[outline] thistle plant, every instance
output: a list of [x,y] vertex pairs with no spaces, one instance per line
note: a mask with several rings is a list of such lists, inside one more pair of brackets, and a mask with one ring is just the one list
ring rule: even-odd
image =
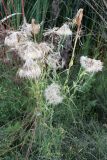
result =
[[[86,159],[88,153],[92,160],[94,154],[98,157],[103,155],[96,146],[96,141],[99,146],[102,142],[102,136],[99,143],[97,140],[100,133],[95,130],[96,124],[86,124],[86,120],[92,108],[92,112],[97,101],[89,100],[93,98],[90,92],[94,80],[99,74],[98,72],[103,70],[103,63],[99,57],[95,59],[89,56],[84,56],[84,52],[82,52],[75,61],[76,65],[74,65],[74,59],[76,56],[75,51],[81,34],[83,14],[83,9],[79,9],[72,23],[65,22],[58,27],[54,27],[43,31],[44,21],[42,26],[39,22],[42,19],[38,15],[43,13],[39,11],[40,7],[44,10],[40,4],[42,2],[47,9],[47,0],[43,2],[40,0],[35,3],[32,9],[32,14],[30,15],[31,23],[26,20],[24,8],[24,1],[22,0],[22,6],[23,23],[15,30],[6,30],[6,34],[4,44],[11,54],[16,53],[19,59],[19,64],[15,66],[14,75],[16,74],[17,83],[21,83],[14,92],[17,94],[18,90],[22,90],[21,97],[19,94],[17,99],[14,95],[14,100],[19,106],[19,110],[13,105],[16,111],[18,110],[20,117],[16,117],[15,112],[12,116],[14,117],[14,121],[10,123],[10,127],[5,132],[7,137],[0,141],[5,146],[3,150],[1,144],[0,149],[0,156],[5,156],[8,152],[11,158],[27,159],[31,159],[46,160],[74,159]],[[3,89],[3,95],[8,97],[6,94],[11,85],[9,84],[5,90],[1,87],[1,92]],[[37,19],[33,18],[35,6],[36,6],[38,14],[36,15]],[[73,37],[74,33],[72,25],[76,25],[77,28],[75,37]],[[42,35],[42,39],[38,39],[38,35]],[[46,11],[42,18],[45,19]],[[14,124],[19,119],[20,123]],[[11,106],[12,97],[9,103]],[[3,23],[6,19],[2,19]],[[5,77],[4,73],[1,77]],[[24,89],[22,85],[26,85]],[[12,96],[13,98],[13,92],[11,91]],[[25,95],[25,100],[22,99]],[[9,136],[7,133],[12,133]],[[8,120],[6,124],[8,127]],[[103,129],[103,136],[105,132]],[[64,1],[63,3],[69,3]],[[88,91],[84,88],[88,88]],[[0,98],[2,99],[1,93]],[[2,135],[1,130],[0,135]]]

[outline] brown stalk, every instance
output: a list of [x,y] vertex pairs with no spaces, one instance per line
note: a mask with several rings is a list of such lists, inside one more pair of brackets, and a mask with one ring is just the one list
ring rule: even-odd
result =
[[74,22],[77,26],[77,30],[74,44],[72,55],[69,65],[69,70],[73,64],[75,51],[77,42],[79,37],[80,37],[81,27],[83,16],[83,9],[81,9],[83,8],[79,9],[74,19]]
[[77,42],[79,37],[80,37],[81,27],[83,16],[83,10],[84,9],[80,8],[77,13],[74,19],[73,18],[73,22],[76,26],[77,24],[77,30],[75,40],[73,49],[72,54],[71,61],[70,59],[69,67],[67,73],[67,77],[65,83],[65,87],[68,82],[69,78],[70,69],[73,65],[73,63],[75,55],[75,51]]

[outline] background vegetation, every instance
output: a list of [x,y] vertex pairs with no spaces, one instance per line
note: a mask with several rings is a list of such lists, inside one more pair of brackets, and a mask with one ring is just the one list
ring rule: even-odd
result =
[[[76,88],[76,92],[75,94],[71,92],[72,97],[69,100],[66,95],[64,104],[61,104],[55,107],[47,107],[44,100],[39,102],[39,109],[36,102],[37,88],[34,83],[35,82],[24,80],[19,80],[15,77],[19,62],[15,59],[9,64],[1,60],[3,57],[3,48],[0,41],[0,160],[52,160],[107,160],[107,87],[107,74],[106,63],[107,59],[106,55],[107,29],[107,12],[106,14],[107,6],[105,0],[97,0],[99,1],[91,0],[57,0],[57,5],[52,7],[52,0],[26,0],[24,4],[26,19],[30,23],[32,18],[35,18],[38,23],[43,22],[41,31],[38,37],[39,42],[42,38],[42,34],[44,29],[56,26],[60,26],[65,22],[73,19],[79,8],[84,8],[84,16],[82,24],[82,34],[76,48],[76,54],[75,61],[70,74],[69,88],[73,86],[79,76],[79,67],[80,69],[79,58],[82,55],[86,55],[100,59],[104,62],[104,67],[103,72],[97,73],[94,77],[90,78],[86,75],[86,85],[81,84]],[[21,13],[23,6],[21,0],[0,0],[0,19],[2,19],[8,15],[16,12]],[[6,28],[13,28],[17,29],[22,23],[22,15],[18,15],[9,19],[5,24]],[[58,81],[63,84],[64,73],[60,73],[54,80]],[[43,90],[48,82],[48,80],[44,81],[41,80],[38,87]],[[37,114],[41,109],[43,116]],[[57,6],[58,13],[54,12]],[[73,32],[73,37],[75,37],[75,29]],[[53,78],[47,73],[47,77]],[[35,109],[36,108],[36,116],[34,115]]]

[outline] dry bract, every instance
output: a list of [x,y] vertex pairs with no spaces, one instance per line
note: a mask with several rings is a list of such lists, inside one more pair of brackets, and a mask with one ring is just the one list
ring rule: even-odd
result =
[[32,19],[32,20],[31,24],[30,24],[26,22],[26,18],[24,18],[24,21],[22,26],[21,27],[21,31],[25,33],[26,33],[26,35],[31,37],[33,33],[33,35],[35,35],[39,33],[40,29],[40,24],[36,24],[35,21],[35,19]]
[[83,16],[83,10],[84,9],[80,8],[77,13],[74,19],[73,20],[73,24],[75,24],[79,27],[80,27],[82,22]]
[[31,22],[32,30],[33,31],[31,31],[33,35],[35,35],[39,33],[40,29],[40,24],[37,24],[35,21],[35,19],[32,19],[32,24]]

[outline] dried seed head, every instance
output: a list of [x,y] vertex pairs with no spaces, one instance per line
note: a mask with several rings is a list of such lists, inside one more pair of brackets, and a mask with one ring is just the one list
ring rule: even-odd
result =
[[32,33],[32,25],[28,23],[25,21],[24,21],[23,25],[21,27],[21,32],[27,33],[25,34],[30,37],[32,36],[31,31]]
[[35,35],[39,33],[40,29],[40,24],[36,24],[35,21],[35,19],[32,19],[31,25],[32,27],[32,34]]
[[80,27],[82,22],[83,16],[83,10],[84,9],[80,8],[77,13],[74,19],[73,20],[73,24],[75,24],[79,27]]
[[[27,43],[25,42],[29,41],[29,38],[25,32],[21,32],[21,30],[18,34],[18,43],[19,41],[18,45],[22,43]],[[17,49],[17,46],[16,47]]]
[[80,61],[81,65],[85,70],[87,72],[94,73],[100,71],[102,71],[103,65],[103,63],[99,60],[92,59],[87,57],[88,56],[81,56]]
[[42,42],[38,45],[44,54],[44,55],[50,53],[48,52],[52,52],[52,50],[50,46],[45,42]]
[[4,44],[7,46],[15,48],[15,47],[18,43],[19,41],[18,36],[19,32],[11,31],[9,32],[8,33],[8,34],[5,38]]
[[62,68],[61,57],[59,52],[52,54],[50,54],[48,55],[46,61],[47,65],[54,70],[56,70]]
[[14,31],[9,31],[7,36],[5,38],[5,42],[4,43],[5,45],[11,47],[9,48],[14,48],[16,49],[21,45],[19,44],[26,43],[30,40],[29,39],[26,33],[21,31],[16,31],[18,32]]
[[64,36],[62,35],[67,36],[72,36],[72,32],[69,27],[69,25],[65,24],[62,26],[56,31],[54,33],[60,36]]
[[58,84],[54,83],[52,83],[52,84],[48,86],[45,90],[44,95],[46,99],[49,104],[58,105],[56,104],[62,103],[63,99],[62,95],[61,97],[60,86]]
[[41,73],[41,69],[39,65],[38,66],[37,62],[30,59],[31,60],[27,60],[23,66],[23,67],[19,69],[17,73],[20,78],[37,79],[40,77]]
[[58,30],[58,27],[55,27],[51,29],[47,29],[44,33],[44,34],[42,35],[47,36],[54,33],[54,32]]
[[35,43],[33,42],[28,41],[28,42],[20,44],[18,48],[18,54],[21,58],[21,59],[25,60],[32,59],[34,60],[35,58],[35,60],[40,59],[42,59],[44,55],[43,54],[42,50],[41,49],[36,47]]

